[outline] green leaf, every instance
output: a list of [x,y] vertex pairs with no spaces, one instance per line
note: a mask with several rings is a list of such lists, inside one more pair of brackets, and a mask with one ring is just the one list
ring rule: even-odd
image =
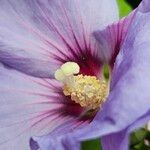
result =
[[143,141],[141,142],[135,146],[133,146],[135,147],[130,150],[150,150],[150,147],[145,145]]
[[96,140],[87,141],[83,142],[82,145],[82,150],[102,150],[101,146],[100,141],[99,139],[94,139]]
[[124,0],[117,0],[119,9],[120,17],[123,17],[127,15],[132,11],[132,7]]
[[145,142],[145,140],[150,141],[150,131],[147,130],[146,127],[144,127],[142,128],[138,130],[137,130],[131,134],[130,141],[131,142],[130,145],[130,150],[150,150],[150,145],[146,145]]
[[131,135],[130,142],[131,140],[131,145],[134,145],[139,143],[145,139],[147,135],[147,131],[148,132],[145,128],[142,128],[132,133]]

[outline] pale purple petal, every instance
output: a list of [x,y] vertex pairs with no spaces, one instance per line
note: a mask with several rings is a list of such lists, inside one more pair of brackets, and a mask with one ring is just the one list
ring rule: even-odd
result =
[[148,0],[143,0],[140,6],[140,11],[144,13],[150,12],[150,5],[149,7],[150,1]]
[[35,148],[41,148],[43,150],[50,150],[48,149],[55,150],[73,150],[80,150],[80,143],[73,143],[75,142],[70,140],[72,139],[70,137],[68,142],[68,139],[66,139],[66,135],[72,132],[73,131],[86,126],[88,122],[84,121],[79,122],[79,121],[72,120],[67,122],[66,122],[63,124],[62,124],[55,129],[50,133],[47,135],[39,137],[35,136],[31,138],[30,143],[31,150],[38,150],[33,148],[37,147]]
[[1,0],[0,3],[0,59],[4,64],[24,72],[31,75],[42,77],[48,77],[52,76],[54,72],[61,63],[65,62],[70,60],[80,62],[86,59],[84,57],[86,51],[90,51],[90,53],[97,53],[97,47],[95,41],[91,35],[93,31],[99,28],[103,28],[107,25],[118,19],[118,11],[115,0],[110,1],[108,0],[87,0],[86,2],[83,0],[63,0],[65,1],[57,0],[35,0],[17,1]]
[[129,134],[126,134],[126,130],[124,131],[123,131],[109,135],[108,135],[104,137],[103,136],[101,141],[102,143],[103,150],[128,150],[129,142]]
[[34,10],[30,10],[29,6],[29,1],[13,1],[3,0],[1,1],[0,2],[0,61],[4,63],[4,64],[24,72],[35,76],[46,77],[51,77],[54,72],[53,70],[56,69],[56,66],[51,59],[51,56],[49,51],[50,47],[45,43],[42,31],[38,30],[35,26],[33,19]]
[[[12,69],[6,68],[0,64],[0,148],[8,150],[8,149],[21,150],[25,150],[29,149],[29,139],[33,136],[40,136],[45,135],[51,132],[55,128],[61,124],[64,124],[64,122],[71,120],[78,124],[77,117],[72,116],[68,114],[64,113],[63,109],[66,107],[66,103],[61,94],[57,91],[60,86],[57,81],[53,80],[49,80],[36,78],[23,74]],[[76,109],[73,106],[72,109]],[[69,107],[69,103],[67,106]]]
[[69,141],[65,140],[64,141],[64,137],[67,135],[59,135],[59,136],[57,135],[56,137],[52,136],[38,138],[30,139],[33,141],[32,145],[31,145],[31,150],[39,150],[37,149],[32,148],[32,147],[36,147],[35,146],[38,142],[38,147],[43,150],[80,150],[81,148],[79,143],[77,144],[78,143],[74,143],[74,140],[71,144],[71,138]]
[[107,26],[104,30],[99,30],[94,32],[94,35],[96,39],[99,43],[100,51],[100,57],[104,62],[110,64],[112,68],[113,67],[115,60],[118,54],[126,36],[136,13],[136,10],[135,10],[128,16],[123,18],[118,22],[116,24],[116,22],[112,24]]
[[[31,149],[34,150],[38,150],[36,149],[40,148],[43,150],[49,150],[51,147],[51,150],[58,150],[56,149],[65,150],[79,150],[81,149],[80,145],[81,146],[79,141],[74,141],[77,140],[69,136],[69,138],[67,137],[68,135],[69,134],[64,131],[64,133],[57,132],[55,137],[53,134],[46,135],[48,136],[38,137],[34,137],[34,138],[30,140]],[[128,150],[129,142],[129,136],[132,131],[141,127],[147,123],[150,119],[150,114],[148,111],[148,113],[139,119],[134,123],[128,127],[124,130],[117,133],[115,133],[102,137],[101,142],[102,142],[103,150]],[[70,126],[69,124],[68,126]],[[59,133],[59,137],[58,135]]]
[[130,137],[129,139],[130,134],[133,130],[138,129],[140,127],[144,126],[150,119],[150,112],[148,112],[148,113],[139,119],[127,128],[124,130],[117,133],[111,134],[104,137],[103,136],[101,141],[102,141],[103,150],[128,150],[129,148],[129,141]]

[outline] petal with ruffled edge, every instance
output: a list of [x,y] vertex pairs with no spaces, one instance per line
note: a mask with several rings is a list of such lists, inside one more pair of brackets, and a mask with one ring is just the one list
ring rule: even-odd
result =
[[30,137],[35,136],[41,136],[46,135],[56,128],[61,129],[60,127],[58,128],[61,124],[67,125],[66,130],[72,130],[88,123],[88,120],[83,120],[78,117],[81,111],[79,106],[73,103],[64,97],[60,91],[61,87],[61,84],[55,80],[43,79],[32,77],[9,68],[5,68],[1,63],[0,66],[0,145],[1,149],[9,150],[10,148],[16,150],[29,150],[29,141]]
[[108,0],[87,0],[86,2],[83,0],[63,0],[65,1],[57,0],[33,0],[19,1],[1,0],[0,3],[0,58],[1,62],[10,67],[12,67],[28,74],[40,77],[48,77],[52,76],[54,72],[61,63],[72,60],[73,61],[80,62],[86,59],[86,55],[93,53],[97,53],[97,48],[95,40],[92,38],[91,33],[98,28],[102,28],[118,19],[118,11],[117,6],[115,0],[110,1]]
[[129,148],[129,138],[130,134],[132,131],[137,129],[145,125],[150,119],[150,112],[147,113],[132,124],[124,130],[117,133],[111,134],[104,137],[102,137],[102,142],[103,150],[128,150]]
[[[150,120],[150,112],[148,112],[136,121],[131,125],[122,131],[108,135],[105,136],[101,138],[101,139],[103,150],[128,150],[129,144],[129,136],[132,131],[135,130],[144,125]],[[54,150],[58,150],[56,149],[63,150],[79,150],[81,149],[79,141],[78,142],[70,136],[69,137],[69,141],[67,135],[68,134],[63,134],[59,133],[59,136],[55,136],[52,134],[46,136],[40,137],[34,137],[34,138],[30,140],[31,148],[33,150],[38,150],[38,148],[41,148],[43,150],[50,150],[48,149]]]

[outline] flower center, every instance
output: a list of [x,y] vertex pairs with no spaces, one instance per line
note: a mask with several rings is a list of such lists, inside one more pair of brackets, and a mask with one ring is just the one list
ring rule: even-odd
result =
[[79,73],[80,69],[79,65],[76,63],[72,62],[68,62],[64,64],[55,72],[55,77],[57,80],[62,81],[64,85],[63,88],[63,92],[65,96],[70,96],[72,100],[79,104],[80,104],[81,107],[84,107],[90,110],[91,109],[95,109],[99,108],[106,98],[108,90],[107,82],[104,80],[100,80],[93,76],[81,75],[83,74],[75,75]]

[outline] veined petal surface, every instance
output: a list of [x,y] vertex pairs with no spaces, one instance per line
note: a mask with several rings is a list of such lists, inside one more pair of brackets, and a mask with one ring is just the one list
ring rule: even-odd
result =
[[97,31],[94,32],[94,35],[99,44],[100,50],[102,52],[98,54],[102,54],[100,56],[101,60],[108,64],[113,68],[115,61],[116,58],[123,44],[129,29],[130,29],[130,25],[131,25],[133,20],[136,13],[136,10],[135,10],[132,12],[126,17],[125,17],[118,21],[120,22],[115,22],[112,24],[108,25],[105,29],[101,30],[101,29]]
[[34,136],[41,136],[49,134],[53,130],[59,126],[64,124],[67,125],[66,131],[76,128],[81,125],[87,124],[87,122],[83,120],[83,121],[78,119],[78,115],[72,115],[69,112],[69,108],[73,111],[78,111],[77,105],[73,104],[67,100],[62,95],[59,90],[61,86],[57,81],[53,80],[43,79],[32,77],[9,68],[7,68],[0,64],[0,148],[6,150],[11,150],[9,149],[18,150],[26,150],[30,149],[29,144],[30,138]]
[[52,77],[55,71],[59,65],[67,61],[73,61],[80,62],[86,59],[86,55],[92,54],[96,57],[99,49],[92,35],[93,31],[99,28],[103,28],[118,19],[118,11],[117,6],[115,0],[85,0],[31,0],[19,1],[1,0],[0,3],[0,59],[2,63],[10,67],[12,67],[28,74],[33,75],[39,77]]

